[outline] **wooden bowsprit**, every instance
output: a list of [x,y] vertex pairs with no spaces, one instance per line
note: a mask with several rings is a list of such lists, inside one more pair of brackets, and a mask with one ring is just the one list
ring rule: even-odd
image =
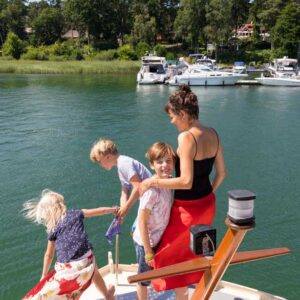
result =
[[238,248],[248,231],[252,229],[255,225],[255,223],[248,225],[239,226],[226,219],[225,223],[229,227],[215,254],[211,259],[206,257],[201,257],[191,260],[151,271],[128,277],[128,282],[131,283],[145,281],[163,277],[168,277],[196,271],[205,271],[191,299],[194,300],[208,300],[230,264],[236,264],[258,260],[291,253],[288,248],[281,248],[258,250],[251,251],[237,252]]

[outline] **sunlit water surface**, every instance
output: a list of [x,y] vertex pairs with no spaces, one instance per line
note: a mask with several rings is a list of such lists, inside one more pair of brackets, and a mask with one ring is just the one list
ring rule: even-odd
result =
[[[163,110],[164,103],[175,88],[166,86],[136,86],[135,76],[48,76],[44,75],[20,76],[0,75],[0,159],[1,163],[0,180],[1,191],[0,280],[0,299],[10,300],[20,299],[40,278],[43,257],[46,245],[46,235],[43,228],[30,223],[23,218],[20,212],[23,202],[36,196],[46,187],[64,194],[68,207],[87,208],[119,204],[120,186],[116,171],[106,172],[89,160],[89,151],[94,141],[101,137],[112,138],[117,144],[120,152],[148,164],[144,155],[149,145],[160,139],[176,146],[178,133],[170,123]],[[214,224],[218,232],[218,242],[226,231],[224,223],[227,210],[227,191],[234,189],[248,189],[256,193],[255,210],[256,228],[248,233],[241,247],[248,250],[288,246],[292,251],[292,255],[230,267],[226,273],[224,279],[283,296],[289,299],[299,299],[300,291],[299,285],[300,249],[299,237],[300,221],[299,163],[300,133],[300,88],[245,86],[241,87],[196,87],[192,89],[199,96],[200,118],[203,123],[217,129],[222,140],[228,172],[228,177],[217,193],[217,214]],[[114,249],[105,241],[104,234],[111,220],[111,215],[98,218],[90,219],[85,222],[89,237],[94,246],[98,265],[106,264],[108,251]],[[135,256],[129,229],[136,214],[136,206],[126,218],[120,239],[120,261],[126,263],[135,262]]]

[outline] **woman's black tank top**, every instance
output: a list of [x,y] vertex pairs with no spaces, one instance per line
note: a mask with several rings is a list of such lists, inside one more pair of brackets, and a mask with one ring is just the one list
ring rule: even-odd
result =
[[[174,195],[174,199],[185,200],[195,200],[204,197],[208,195],[212,192],[212,188],[209,176],[212,170],[214,163],[216,155],[213,157],[207,158],[200,160],[193,160],[194,170],[194,174],[192,188],[189,190],[175,190]],[[180,161],[178,157],[175,165],[175,169],[176,177],[180,177]],[[195,140],[196,146],[197,150],[197,142],[193,134],[190,132]],[[219,146],[219,139],[217,134],[218,142]]]

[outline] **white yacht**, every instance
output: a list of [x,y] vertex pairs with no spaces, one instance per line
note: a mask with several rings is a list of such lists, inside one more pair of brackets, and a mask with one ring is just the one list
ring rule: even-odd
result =
[[209,67],[205,65],[199,64],[192,64],[194,65],[189,65],[187,69],[180,75],[176,75],[167,82],[171,85],[176,85],[185,84],[193,86],[217,86],[234,85],[239,80],[245,78],[248,74],[240,74],[231,72],[227,72],[219,70],[214,70]]
[[297,59],[291,59],[287,57],[284,57],[279,59],[275,59],[269,67],[262,73],[261,77],[255,78],[259,83],[263,85],[280,86],[300,86],[300,79],[299,68],[297,63]]
[[149,54],[151,55],[142,56],[142,65],[137,75],[137,83],[140,84],[151,84],[164,83],[168,76],[166,71],[167,69],[167,63],[165,57],[161,57]]
[[233,66],[232,70],[234,73],[245,74],[247,73],[247,70],[246,65],[244,61],[235,61]]
[[207,58],[203,57],[205,58],[197,59],[195,63],[196,64],[204,65],[206,66],[213,70],[219,70],[219,68],[216,63],[216,60]]

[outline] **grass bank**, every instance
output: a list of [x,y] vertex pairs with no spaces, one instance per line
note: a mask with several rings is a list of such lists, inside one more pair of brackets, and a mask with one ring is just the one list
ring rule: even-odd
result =
[[110,61],[63,61],[59,62],[53,61],[41,61],[19,60],[0,60],[0,73],[32,74],[127,74],[137,72],[140,66],[140,61],[120,61],[116,60]]

